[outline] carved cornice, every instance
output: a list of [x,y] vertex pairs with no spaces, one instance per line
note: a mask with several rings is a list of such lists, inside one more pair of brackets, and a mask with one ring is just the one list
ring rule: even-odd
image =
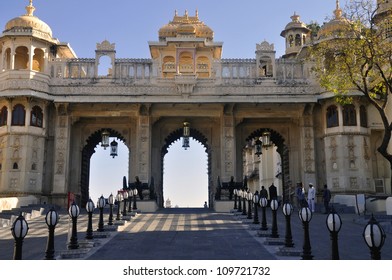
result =
[[177,74],[179,75],[175,75],[175,77],[174,81],[177,88],[178,93],[179,93],[186,96],[192,93],[195,86],[197,82],[197,75],[185,75]]
[[8,80],[6,81],[0,82],[0,91],[11,90],[25,90],[23,89],[31,90],[48,93],[50,92],[49,84],[41,81],[33,80]]

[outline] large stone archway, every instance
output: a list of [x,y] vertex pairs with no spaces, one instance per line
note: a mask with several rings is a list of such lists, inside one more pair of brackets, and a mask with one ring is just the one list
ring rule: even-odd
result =
[[109,137],[114,137],[120,140],[126,144],[126,139],[117,131],[113,129],[109,128],[103,128],[98,130],[97,130],[88,137],[86,141],[86,145],[82,149],[80,186],[81,190],[80,192],[81,196],[80,200],[82,205],[86,205],[89,198],[89,189],[90,167],[91,156],[95,153],[95,149],[102,140],[102,132],[105,130],[109,132]]
[[[212,190],[211,189],[212,187],[210,183],[211,181],[211,147],[209,146],[207,137],[202,133],[196,129],[192,128],[190,130],[190,137],[200,143],[205,149],[207,156],[207,165],[208,187],[208,193],[210,194]],[[178,128],[172,132],[164,139],[164,143],[161,149],[161,182],[163,182],[164,162],[164,156],[168,153],[168,149],[173,143],[182,138],[183,134],[183,128]],[[161,184],[158,192],[161,194],[160,197],[163,198],[163,184]],[[163,207],[164,200],[161,200],[158,202],[160,207]],[[209,196],[209,201],[211,206],[211,199]]]

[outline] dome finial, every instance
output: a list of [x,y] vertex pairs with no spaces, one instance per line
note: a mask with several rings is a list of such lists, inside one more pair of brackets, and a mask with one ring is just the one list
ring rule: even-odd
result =
[[25,15],[29,16],[33,16],[34,10],[35,12],[35,7],[33,5],[33,0],[29,0],[29,5],[25,7],[27,12],[27,14]]
[[334,12],[335,16],[336,19],[340,19],[342,16],[342,11],[340,7],[339,0],[336,0],[336,8]]

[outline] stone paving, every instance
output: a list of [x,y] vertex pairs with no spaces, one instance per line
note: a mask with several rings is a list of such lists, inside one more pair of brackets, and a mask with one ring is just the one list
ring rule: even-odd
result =
[[[285,220],[280,208],[277,212],[277,224],[279,238],[270,238],[272,216],[270,210],[267,210],[267,231],[260,231],[260,223],[253,225],[253,220],[235,211],[228,213],[217,213],[208,209],[198,208],[180,208],[178,209],[162,209],[155,213],[141,213],[125,217],[120,221],[116,221],[114,226],[107,226],[108,216],[107,210],[104,215],[105,227],[105,233],[100,233],[96,231],[98,223],[98,212],[93,215],[94,240],[90,241],[85,240],[87,225],[87,214],[80,214],[78,221],[78,240],[81,248],[74,250],[67,250],[67,241],[70,236],[71,222],[66,212],[60,214],[60,220],[55,231],[55,254],[57,259],[116,260],[274,260],[301,260],[303,241],[303,227],[295,211],[291,218],[291,226],[294,245],[290,256],[282,255],[281,251],[286,251],[282,242],[285,236]],[[343,224],[339,236],[339,246],[340,260],[370,260],[370,252],[363,239],[362,233],[367,221],[356,214],[341,214]],[[48,231],[45,221],[45,215],[28,220],[29,232],[23,243],[22,260],[41,260],[45,258],[45,254]],[[326,226],[326,215],[315,212],[309,225],[311,250],[315,260],[329,260],[331,255],[331,242],[329,233]],[[14,241],[11,234],[10,227],[1,227],[0,232],[0,260],[13,260]],[[384,246],[381,251],[381,258],[385,260],[392,260],[392,235],[389,231]],[[262,215],[259,211],[259,223]]]

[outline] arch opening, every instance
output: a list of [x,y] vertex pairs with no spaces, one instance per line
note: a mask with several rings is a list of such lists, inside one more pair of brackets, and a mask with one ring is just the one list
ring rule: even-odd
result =
[[[86,141],[86,144],[83,148],[82,153],[81,176],[81,205],[85,205],[90,197],[95,203],[102,194],[106,199],[111,193],[115,195],[118,190],[122,189],[122,184],[123,176],[129,173],[129,157],[130,151],[123,136],[115,130],[106,128],[95,131]],[[104,149],[101,145],[101,135],[104,130],[108,131],[110,142],[114,140],[118,143],[118,156],[113,159],[110,155],[110,148]]]
[[190,144],[191,148],[186,150],[182,149],[182,142],[177,140],[169,147],[168,152],[164,157],[163,192],[163,196],[165,203],[165,207],[203,207],[204,203],[208,201],[208,185],[207,162],[207,153],[202,145],[192,138],[190,138]]
[[[182,137],[183,129],[179,128],[173,132],[165,139],[165,143],[162,149],[161,155],[162,167],[162,185],[160,207],[168,206],[173,207],[204,207],[205,201],[209,207],[212,201],[211,195],[211,152],[207,142],[207,138],[200,132],[193,128],[190,129],[190,147],[186,151],[182,146]],[[171,205],[166,204],[168,198]],[[178,195],[178,200],[175,196]]]
[[[253,187],[252,191],[259,190],[263,186],[267,189],[272,183],[278,188],[278,194],[284,202],[290,198],[291,193],[290,186],[289,161],[289,154],[287,146],[284,142],[284,137],[274,130],[266,128],[262,128],[254,131],[245,139],[248,144],[244,149],[243,158],[245,163],[244,168],[244,173],[248,180],[248,186]],[[271,146],[263,148],[260,156],[255,155],[254,141],[262,136],[264,132],[270,132],[270,138]]]

